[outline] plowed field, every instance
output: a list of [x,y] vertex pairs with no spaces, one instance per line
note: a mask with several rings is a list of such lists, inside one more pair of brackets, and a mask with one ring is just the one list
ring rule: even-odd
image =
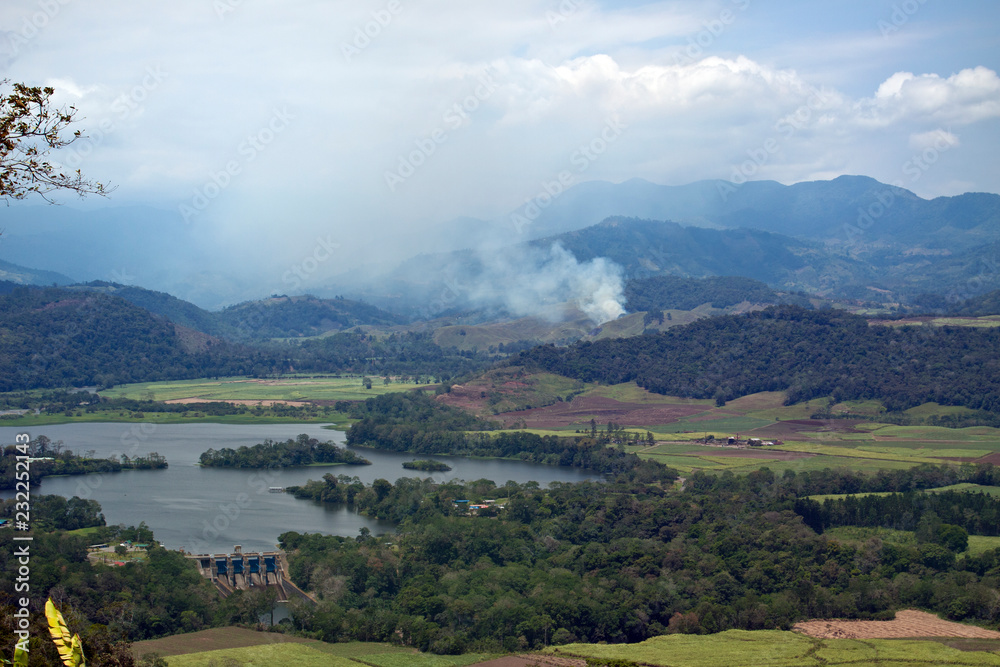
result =
[[987,639],[1000,639],[1000,632],[943,620],[929,613],[913,610],[904,610],[896,613],[896,619],[891,621],[869,621],[817,620],[797,623],[792,629],[817,638],[826,639],[836,638],[857,639],[892,639],[934,637],[949,637]]

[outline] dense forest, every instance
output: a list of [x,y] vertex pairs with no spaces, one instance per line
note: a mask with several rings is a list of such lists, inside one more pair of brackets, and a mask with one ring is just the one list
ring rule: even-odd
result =
[[625,286],[625,298],[629,311],[659,311],[671,309],[691,310],[707,303],[716,308],[725,308],[746,301],[757,304],[776,304],[781,302],[779,296],[764,283],[748,278],[734,276],[712,277],[699,279],[665,275],[629,280]]
[[516,431],[512,432],[490,433],[497,425],[454,407],[445,405],[422,393],[388,394],[369,399],[352,407],[351,416],[360,419],[347,431],[347,445],[410,452],[427,455],[442,454],[482,457],[510,458],[543,464],[578,467],[609,475],[629,474],[652,480],[663,470],[610,444],[624,445],[627,439],[637,437],[611,425],[606,431],[593,430],[590,435],[567,438]]
[[200,455],[200,464],[207,467],[260,468],[277,468],[318,464],[370,465],[371,462],[352,451],[338,446],[331,442],[322,442],[305,434],[300,434],[297,438],[279,442],[268,440],[252,446],[242,446],[236,449],[226,448],[218,450],[210,449]]
[[286,372],[351,373],[443,379],[488,368],[496,359],[484,354],[442,348],[434,343],[430,334],[406,333],[380,336],[358,333],[338,333],[324,338],[293,343],[265,342],[239,344],[182,328],[113,294],[57,288],[19,288],[0,296],[0,391],[87,386],[107,387],[125,383],[227,376],[261,377]]
[[[294,624],[329,640],[396,640],[443,654],[472,650],[521,650],[574,641],[637,641],[666,632],[706,633],[729,629],[787,628],[803,618],[888,618],[894,609],[917,605],[955,619],[997,623],[1000,609],[993,601],[1000,578],[1000,549],[972,557],[949,534],[945,518],[924,520],[925,535],[915,547],[892,545],[875,540],[856,546],[831,540],[813,531],[794,510],[803,495],[861,488],[884,491],[935,486],[983,478],[977,468],[925,467],[870,476],[841,471],[775,475],[765,468],[745,475],[694,473],[682,492],[624,477],[607,483],[553,484],[547,491],[534,484],[496,486],[490,481],[438,484],[419,479],[378,480],[369,487],[344,476],[310,483],[319,501],[352,503],[363,512],[401,522],[396,535],[377,538],[364,531],[356,539],[287,533],[281,536],[282,546],[291,552],[291,575],[298,585],[318,591],[320,606],[295,612]],[[479,514],[470,513],[457,499],[498,503]]]
[[1000,330],[992,328],[870,326],[865,318],[834,310],[810,311],[795,306],[780,306],[749,314],[708,318],[655,335],[580,343],[563,348],[544,346],[514,356],[509,363],[553,372],[581,380],[614,384],[632,381],[655,393],[700,398],[716,398],[717,404],[760,391],[788,391],[788,404],[831,395],[836,401],[876,399],[890,410],[902,410],[927,402],[1000,412]]

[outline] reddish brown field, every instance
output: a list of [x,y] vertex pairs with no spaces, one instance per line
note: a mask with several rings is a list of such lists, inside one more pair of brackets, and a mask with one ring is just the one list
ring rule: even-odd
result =
[[814,637],[823,639],[836,638],[859,639],[892,639],[934,637],[952,637],[982,639],[1000,639],[1000,632],[943,620],[929,613],[913,610],[905,610],[896,613],[896,619],[891,621],[864,621],[818,620],[797,623],[792,629]]
[[177,635],[154,640],[139,641],[133,644],[133,652],[138,655],[155,652],[162,656],[169,656],[224,649],[249,647],[264,644],[289,642],[296,643],[315,643],[315,640],[308,639],[277,633],[260,632],[236,627],[224,627]]
[[643,427],[670,423],[705,410],[704,406],[674,405],[669,404],[659,405],[620,402],[609,398],[593,396],[575,398],[572,402],[560,402],[549,406],[521,411],[497,414],[495,418],[509,424],[523,420],[528,428],[550,429],[575,425],[588,427],[591,417],[603,426],[610,420],[623,426]]
[[844,433],[856,433],[861,432],[856,429],[846,420],[784,420],[752,431],[754,436],[766,439],[793,439],[798,434],[804,432],[819,432],[824,431]]
[[302,406],[309,405],[309,402],[299,401],[278,400],[264,399],[259,400],[245,399],[205,399],[193,397],[192,398],[174,399],[163,401],[167,404],[186,404],[209,403],[219,402],[246,405],[260,405],[265,407],[269,407],[278,404],[288,405],[297,407]]

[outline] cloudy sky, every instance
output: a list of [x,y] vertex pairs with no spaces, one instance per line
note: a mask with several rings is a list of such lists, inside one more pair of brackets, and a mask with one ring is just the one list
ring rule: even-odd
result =
[[117,185],[111,205],[143,203],[176,212],[237,248],[266,244],[277,252],[309,254],[320,233],[337,241],[349,266],[377,232],[401,235],[461,216],[493,219],[518,207],[561,171],[572,170],[575,180],[643,178],[667,185],[705,179],[774,179],[785,184],[859,173],[907,187],[925,198],[974,191],[1000,192],[1000,50],[996,38],[1000,6],[995,0],[734,0],[661,2],[573,0],[99,0],[4,0],[0,6],[0,78],[56,87],[58,101],[76,106],[88,137],[59,158],[93,178]]

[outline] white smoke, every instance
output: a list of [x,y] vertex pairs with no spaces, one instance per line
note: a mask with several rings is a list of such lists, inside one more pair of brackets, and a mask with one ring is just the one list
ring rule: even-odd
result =
[[597,325],[616,319],[624,313],[624,285],[622,267],[603,256],[581,263],[558,242],[547,249],[521,246],[480,252],[483,271],[469,291],[473,301],[502,306],[513,315],[543,317],[555,321],[561,319],[561,304],[573,303]]

